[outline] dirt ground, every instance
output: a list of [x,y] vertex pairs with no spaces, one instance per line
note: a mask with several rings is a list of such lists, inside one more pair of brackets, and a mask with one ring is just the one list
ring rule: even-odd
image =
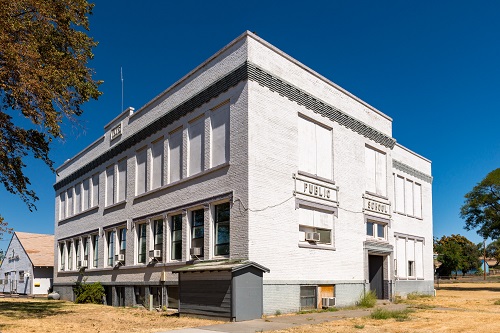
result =
[[[347,318],[342,320],[315,325],[309,325],[274,332],[279,333],[368,332],[386,332],[390,333],[415,332],[500,332],[500,283],[442,283],[436,297],[419,297],[405,301],[412,310],[407,320],[397,322],[395,319],[379,320],[368,318]],[[169,315],[164,312],[149,312],[143,309],[129,308],[117,308],[100,305],[80,305],[62,301],[48,301],[44,299],[15,299],[5,298],[0,300],[0,333],[19,332],[153,332],[179,328],[194,327],[215,324],[220,322]]]
[[381,333],[426,332],[500,332],[500,283],[440,283],[440,288],[437,292],[437,297],[424,297],[403,301],[410,305],[411,312],[408,320],[398,321],[394,319],[378,320],[367,318],[360,318],[348,319],[320,324],[297,327],[287,330],[273,331],[273,333],[313,333],[354,332],[358,333],[367,332]]

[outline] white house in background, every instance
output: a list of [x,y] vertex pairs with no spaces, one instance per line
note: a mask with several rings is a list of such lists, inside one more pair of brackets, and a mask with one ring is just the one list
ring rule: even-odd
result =
[[[330,305],[345,306],[354,304],[365,291],[374,290],[379,298],[388,299],[411,292],[433,293],[431,162],[397,143],[392,136],[392,119],[378,110],[250,32],[245,32],[137,111],[130,107],[106,125],[102,136],[58,168],[55,189],[55,237],[56,255],[54,289],[67,299],[73,299],[73,286],[83,267],[88,282],[99,281],[106,287],[108,304],[119,305],[145,304],[151,295],[154,306],[180,306],[181,311],[202,314],[219,313],[235,320],[235,312],[249,310],[233,304],[253,304],[262,313],[287,312]],[[241,281],[250,281],[258,298],[247,302],[235,299],[248,292],[237,290],[245,284]]]
[[5,253],[5,257],[0,266],[0,293],[8,293],[34,295],[41,295],[48,294],[48,290],[52,287],[54,266],[54,236],[52,235],[21,232],[14,232],[13,236]]

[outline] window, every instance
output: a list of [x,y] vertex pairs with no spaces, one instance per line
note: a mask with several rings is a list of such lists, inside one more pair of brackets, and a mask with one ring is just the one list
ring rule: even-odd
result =
[[367,236],[368,236],[384,240],[386,239],[386,224],[384,223],[379,223],[371,221],[367,221],[366,223],[367,233],[366,231]]
[[147,257],[146,248],[146,225],[144,222],[143,224],[139,224],[137,229],[138,229],[137,233],[138,241],[138,252],[137,262],[140,263],[145,264],[146,262],[146,255]]
[[61,220],[66,218],[66,192],[64,192],[60,194],[60,198],[59,215],[59,219]]
[[395,211],[401,213],[405,213],[405,192],[404,188],[405,184],[405,180],[403,177],[395,175]]
[[180,180],[182,176],[182,128],[171,133],[169,140],[169,183],[171,183]]
[[[163,220],[162,219],[158,219],[153,221],[153,234],[154,250],[159,250],[163,252]],[[157,259],[161,262],[163,257],[163,253],[162,252],[161,257]]]
[[135,304],[137,305],[141,305],[145,307],[146,307],[145,286],[134,286],[135,300]]
[[398,175],[394,175],[395,179],[395,211],[399,213],[405,214],[412,217],[422,218],[422,186],[418,183],[411,180]]
[[108,256],[107,265],[109,266],[113,266],[114,262],[115,248],[115,235],[116,235],[115,231],[109,231],[107,234],[107,258]]
[[92,238],[93,259],[93,268],[97,268],[98,266],[98,255],[99,251],[98,250],[99,236],[97,235],[93,235]]
[[182,214],[178,214],[171,217],[171,260],[182,260]]
[[115,202],[120,202],[126,199],[127,175],[127,160],[126,158],[118,162],[117,169],[118,169],[117,176],[117,183],[116,198]]
[[303,206],[299,206],[299,241],[317,244],[333,245],[332,237],[333,229],[333,213],[324,210]]
[[60,258],[60,268],[59,266],[60,271],[64,271],[66,267],[65,268],[66,258],[66,245],[65,243],[61,243],[59,244]]
[[203,117],[190,124],[188,131],[188,175],[193,175],[201,172],[204,168],[204,119]]
[[203,256],[204,238],[204,209],[199,209],[191,212],[191,231],[192,235],[191,240],[191,248],[200,248],[202,253],[198,256]]
[[422,192],[421,185],[417,183],[414,183],[414,216],[418,218],[422,218]]
[[213,167],[225,163],[229,161],[229,104],[225,104],[225,105],[215,110],[211,115],[211,146],[210,150],[211,156],[211,167]]
[[99,174],[96,174],[92,176],[92,202],[91,206],[94,207],[98,205],[99,203]]
[[300,310],[310,309],[314,309],[317,307],[316,294],[316,286],[300,286]]
[[387,177],[386,158],[386,154],[378,151],[369,147],[365,147],[365,158],[366,180],[366,191],[382,196],[386,196],[387,190]]
[[151,172],[151,189],[155,189],[161,187],[163,184],[163,163],[164,143],[162,138],[158,142],[153,143],[151,151],[152,155]]
[[424,262],[423,257],[424,249],[424,239],[420,237],[406,235],[403,237],[395,235],[396,239],[395,244],[395,251],[396,263],[395,263],[397,274],[396,276],[400,279],[411,278],[424,278]]
[[414,277],[415,275],[415,262],[410,260],[408,262],[408,276],[410,277]]
[[83,251],[83,260],[88,261],[89,257],[88,254],[90,246],[90,237],[85,237],[82,239]]
[[306,172],[310,174],[329,179],[332,179],[332,133],[331,129],[326,128],[305,118],[299,117],[298,125],[299,157],[299,170]]
[[66,213],[67,211],[67,217],[69,217],[73,215],[73,208],[74,210],[73,203],[73,188],[71,188],[67,190],[67,208]]
[[106,168],[106,188],[105,205],[108,206],[114,204],[115,195],[114,182],[114,165],[113,165]]
[[76,255],[77,269],[78,269],[82,266],[81,259],[81,255],[80,242],[77,238],[77,240],[75,240],[75,249]]
[[19,283],[23,283],[25,282],[24,275],[24,271],[22,270],[20,270],[18,274],[19,274]]
[[82,184],[83,189],[82,202],[82,210],[84,211],[90,208],[91,206],[90,201],[91,203],[91,198],[90,193],[91,195],[90,186],[90,178],[88,178],[84,180]]
[[407,179],[405,183],[405,210],[406,214],[412,216],[414,215],[414,211],[413,206],[414,205],[413,198],[413,183],[412,181]]
[[224,204],[215,205],[215,255],[229,255],[230,251],[230,208],[229,203],[222,203]]
[[145,148],[137,152],[136,157],[136,195],[139,195],[146,192],[147,191],[146,184],[146,174],[147,166],[146,168],[147,154],[147,149]]
[[68,252],[68,270],[73,270],[73,244],[72,242],[68,242],[67,244]]
[[82,201],[81,188],[82,184],[80,183],[76,185],[74,189],[75,191],[75,214],[77,214],[81,212],[82,210]]
[[123,254],[125,258],[126,250],[126,239],[127,229],[125,228],[120,228],[119,231],[118,236],[119,234],[119,254]]

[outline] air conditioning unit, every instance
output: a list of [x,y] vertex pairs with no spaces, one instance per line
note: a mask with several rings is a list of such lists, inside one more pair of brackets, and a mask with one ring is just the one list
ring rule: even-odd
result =
[[316,232],[306,232],[305,236],[305,240],[308,241],[319,242],[320,240],[320,234]]
[[190,254],[194,256],[202,256],[203,250],[203,248],[199,247],[192,247],[190,250]]
[[149,253],[149,257],[152,258],[161,258],[161,250],[150,250]]
[[78,268],[86,268],[88,267],[87,260],[78,260],[77,265]]
[[118,262],[124,262],[125,260],[125,255],[123,254],[116,254],[115,257],[115,261]]
[[322,298],[322,307],[325,308],[334,307],[336,302],[336,298],[334,297],[326,297]]

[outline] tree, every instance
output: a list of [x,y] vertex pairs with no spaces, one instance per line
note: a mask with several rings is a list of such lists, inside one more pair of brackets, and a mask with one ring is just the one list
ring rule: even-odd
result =
[[[54,172],[53,162],[49,156],[50,146],[53,139],[64,137],[60,125],[65,118],[74,121],[82,112],[81,105],[91,99],[97,99],[101,93],[98,89],[101,82],[92,79],[93,70],[87,67],[88,61],[93,58],[92,49],[98,44],[84,32],[89,30],[88,16],[92,11],[93,5],[84,0],[0,0],[0,181],[8,192],[18,195],[31,211],[36,208],[34,203],[38,198],[33,190],[29,189],[30,181],[24,172],[26,166],[24,160],[29,155],[41,160]],[[2,218],[0,226],[0,233],[7,231]],[[30,121],[28,126],[21,126],[23,117]]]
[[495,266],[499,264],[500,262],[500,239],[498,239],[493,242],[489,244],[486,248],[486,254],[488,258],[493,258],[497,261],[496,262]]
[[464,276],[468,272],[479,269],[480,263],[479,257],[481,256],[480,250],[481,244],[477,245],[468,240],[466,237],[459,235],[452,235],[450,236],[444,236],[440,239],[434,241],[434,251],[438,253],[437,260],[442,263],[437,272],[441,276],[450,276],[454,271],[456,275],[460,270]]
[[465,195],[465,202],[460,211],[460,216],[465,219],[465,230],[480,229],[476,232],[484,238],[489,238],[496,239],[500,238],[500,168],[492,171],[479,183],[471,191]]

